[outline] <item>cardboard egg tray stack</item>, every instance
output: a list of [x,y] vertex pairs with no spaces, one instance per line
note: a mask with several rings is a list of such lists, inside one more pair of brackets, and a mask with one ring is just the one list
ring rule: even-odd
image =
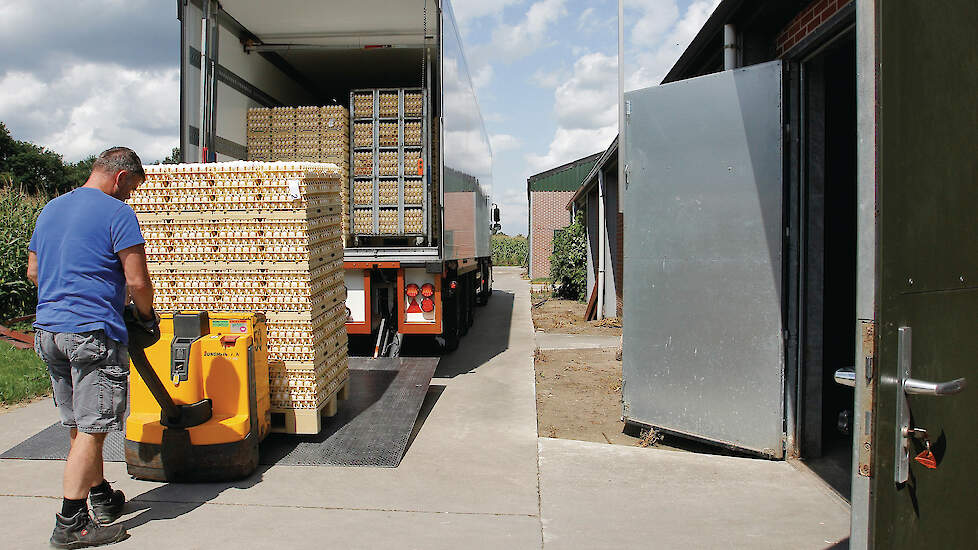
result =
[[316,163],[285,163],[235,162],[146,166],[147,181],[133,193],[130,202],[140,221],[152,278],[156,290],[155,307],[161,311],[190,310],[262,312],[267,319],[269,369],[272,412],[290,415],[284,431],[318,432],[320,411],[328,407],[335,409],[336,396],[346,388],[347,378],[345,291],[343,270],[341,172],[335,165]]
[[428,222],[426,209],[437,200],[437,195],[428,196],[425,143],[425,97],[421,89],[366,89],[351,91],[352,123],[351,145],[353,233],[359,237],[377,237],[428,236]]
[[344,242],[349,234],[349,169],[350,119],[348,110],[340,105],[314,106],[259,108],[249,109],[247,115],[248,160],[260,161],[315,162],[336,164],[340,169],[342,189],[342,225]]

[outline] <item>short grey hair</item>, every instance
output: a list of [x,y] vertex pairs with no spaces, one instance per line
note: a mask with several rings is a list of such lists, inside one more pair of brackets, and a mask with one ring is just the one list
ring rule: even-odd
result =
[[104,151],[98,156],[93,164],[93,170],[100,170],[113,173],[124,170],[144,181],[146,177],[141,161],[137,154],[131,149],[126,147],[114,147]]

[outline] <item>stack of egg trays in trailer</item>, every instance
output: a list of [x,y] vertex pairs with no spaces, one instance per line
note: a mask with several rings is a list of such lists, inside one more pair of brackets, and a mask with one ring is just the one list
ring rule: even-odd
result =
[[341,172],[335,165],[318,163],[288,163],[232,162],[220,163],[146,166],[147,181],[134,192],[129,202],[137,213],[146,243],[147,258],[156,291],[155,306],[160,311],[196,310],[262,312],[266,318],[272,411],[317,415],[348,381],[345,322],[346,318],[342,237]]
[[351,107],[350,164],[353,170],[351,187],[353,234],[365,236],[425,236],[427,227],[428,196],[425,192],[428,161],[425,140],[425,95],[420,88],[404,89],[364,89],[351,91],[350,102]]
[[349,176],[350,119],[348,110],[341,105],[265,108],[250,108],[247,114],[247,137],[248,161],[318,162],[335,164],[340,170],[342,190],[342,226],[344,243],[350,232],[349,195],[350,191]]

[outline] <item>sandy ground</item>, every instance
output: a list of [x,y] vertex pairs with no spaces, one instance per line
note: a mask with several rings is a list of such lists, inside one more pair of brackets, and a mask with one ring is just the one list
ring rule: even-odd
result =
[[[535,355],[536,396],[539,436],[623,445],[639,445],[640,439],[623,433],[625,425],[621,418],[621,362],[616,359],[616,348],[601,349],[555,350],[538,350]],[[583,320],[586,304],[568,300],[549,299],[546,295],[535,295],[531,301],[532,316],[535,330],[550,333],[611,336],[621,336],[620,319],[587,322]]]
[[535,330],[551,333],[578,334],[609,336],[621,336],[622,332],[620,319],[606,319],[599,321],[584,321],[583,318],[587,304],[575,301],[548,298],[546,294],[535,294],[531,301],[533,320]]
[[621,363],[615,359],[616,349],[558,350],[538,351],[535,356],[536,393],[538,426],[538,435],[546,437],[625,445],[638,445],[641,440],[622,433],[625,425],[621,418]]

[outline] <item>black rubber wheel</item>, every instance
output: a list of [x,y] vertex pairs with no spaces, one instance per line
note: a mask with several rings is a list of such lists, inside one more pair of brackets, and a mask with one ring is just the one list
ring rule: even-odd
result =
[[457,350],[460,342],[458,304],[459,306],[458,294],[456,297],[443,301],[444,312],[443,317],[443,332],[441,336],[443,343],[443,350],[447,352],[452,352]]

